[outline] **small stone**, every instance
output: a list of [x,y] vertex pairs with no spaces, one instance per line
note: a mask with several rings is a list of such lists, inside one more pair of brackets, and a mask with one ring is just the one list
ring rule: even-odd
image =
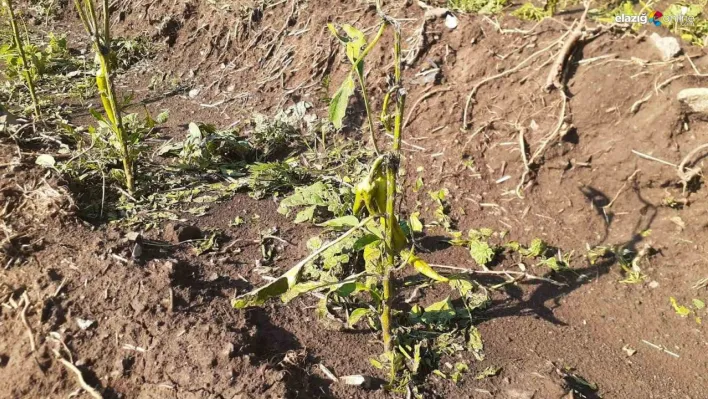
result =
[[674,37],[669,36],[663,37],[656,33],[652,33],[650,37],[651,41],[660,52],[662,56],[662,61],[667,61],[675,57],[680,54],[682,50],[679,41]]
[[627,355],[629,357],[633,356],[637,351],[629,346],[630,345],[624,345],[622,349]]
[[76,318],[77,325],[78,325],[81,330],[86,330],[91,327],[95,324],[95,321],[86,319]]
[[200,90],[198,89],[191,89],[188,94],[190,98],[194,99],[195,98],[200,94]]
[[654,280],[655,281],[651,281],[648,285],[650,288],[654,289],[659,287],[659,283],[658,282]]
[[125,236],[128,241],[134,242],[140,240],[141,236],[142,235],[138,232],[128,232]]
[[206,281],[211,282],[213,282],[218,280],[220,276],[219,277],[218,273],[214,272],[215,273],[212,273],[208,276]]
[[362,375],[351,375],[339,377],[339,381],[347,385],[358,386],[364,388],[370,388],[372,383],[372,379],[370,377]]
[[445,18],[445,24],[448,29],[455,29],[458,25],[458,21],[457,17],[452,14],[448,13]]
[[143,312],[147,309],[147,304],[143,301],[137,298],[136,298],[131,301],[130,305],[133,310],[134,310],[136,314],[139,314]]
[[232,358],[234,355],[236,351],[235,345],[231,342],[230,342],[225,345],[225,346],[222,352],[222,355],[228,358]]
[[688,88],[680,91],[677,96],[678,101],[687,106],[692,112],[699,113],[708,114],[708,88]]

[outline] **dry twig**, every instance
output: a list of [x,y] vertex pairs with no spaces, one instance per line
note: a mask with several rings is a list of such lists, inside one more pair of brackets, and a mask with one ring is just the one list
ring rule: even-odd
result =
[[31,352],[34,352],[36,349],[36,345],[33,331],[27,320],[26,315],[27,310],[30,306],[30,302],[28,296],[25,291],[22,296],[22,300],[24,301],[24,306],[20,314],[21,320],[25,327],[26,328],[28,337],[29,337],[30,343]]
[[468,94],[463,113],[463,122],[462,129],[464,130],[468,129],[469,125],[468,119],[469,109],[479,88],[484,85],[494,80],[514,73],[522,69],[529,62],[545,52],[550,50],[563,40],[569,33],[566,32],[548,46],[534,53],[524,60],[519,63],[514,67],[498,74],[483,79],[474,85],[469,94]]
[[403,127],[407,127],[411,120],[413,113],[416,109],[419,104],[426,99],[436,94],[446,92],[452,90],[448,86],[447,88],[443,88],[436,90],[432,90],[428,89],[423,95],[414,102],[409,112],[403,125]]
[[429,264],[433,267],[458,271],[462,272],[466,274],[477,275],[505,276],[510,277],[515,276],[514,279],[517,280],[521,279],[542,281],[560,287],[566,286],[566,284],[547,278],[538,276],[525,272],[520,271],[498,270],[477,270],[460,267],[435,264]]
[[566,65],[566,61],[569,57],[578,41],[585,35],[585,23],[590,4],[590,2],[585,2],[585,9],[579,21],[569,35],[549,72],[544,89],[550,91],[553,89],[565,90],[565,84],[563,78],[563,72]]

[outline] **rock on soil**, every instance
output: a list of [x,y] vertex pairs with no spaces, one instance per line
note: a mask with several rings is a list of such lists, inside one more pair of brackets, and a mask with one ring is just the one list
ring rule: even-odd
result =
[[682,90],[678,93],[677,98],[681,103],[686,105],[692,112],[704,114],[708,115],[708,88],[688,88]]
[[656,33],[652,33],[650,37],[651,41],[660,52],[662,56],[662,60],[667,61],[680,54],[682,50],[678,40],[674,37],[663,37]]

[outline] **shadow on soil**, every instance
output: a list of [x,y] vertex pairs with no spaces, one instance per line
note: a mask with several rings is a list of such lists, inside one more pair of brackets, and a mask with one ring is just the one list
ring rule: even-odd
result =
[[[512,300],[495,300],[485,314],[485,318],[489,319],[531,314],[557,325],[567,325],[554,316],[554,309],[560,305],[560,299],[575,290],[609,272],[618,262],[614,254],[600,258],[596,263],[585,267],[572,269],[572,272],[560,274],[552,272],[543,277],[555,279],[565,277],[565,287],[559,287],[546,283],[540,283],[532,293],[529,298],[525,300],[523,291],[518,287],[509,285],[506,291]],[[635,184],[633,191],[643,206],[639,211],[640,216],[636,223],[628,240],[613,246],[625,249],[634,255],[640,251],[639,245],[645,238],[642,233],[650,228],[657,215],[657,207],[642,197],[640,189]],[[596,245],[603,245],[607,239],[613,218],[610,212],[603,212],[602,207],[610,203],[608,197],[600,191],[592,187],[580,188],[587,200],[593,203],[594,207],[598,212],[598,216],[605,221],[605,231],[603,237]]]
[[323,379],[316,375],[308,373],[312,366],[319,363],[319,359],[313,356],[304,348],[293,334],[286,330],[273,324],[269,316],[264,309],[254,308],[246,312],[246,324],[251,327],[247,342],[241,349],[239,355],[248,355],[253,362],[259,365],[266,365],[283,372],[287,398],[334,398],[329,389],[331,381]]

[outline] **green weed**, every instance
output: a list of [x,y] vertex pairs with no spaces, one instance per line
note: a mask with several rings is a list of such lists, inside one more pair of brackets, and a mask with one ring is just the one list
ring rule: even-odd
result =
[[448,0],[447,4],[448,8],[457,11],[468,13],[491,14],[496,14],[502,11],[502,9],[507,5],[507,0]]

